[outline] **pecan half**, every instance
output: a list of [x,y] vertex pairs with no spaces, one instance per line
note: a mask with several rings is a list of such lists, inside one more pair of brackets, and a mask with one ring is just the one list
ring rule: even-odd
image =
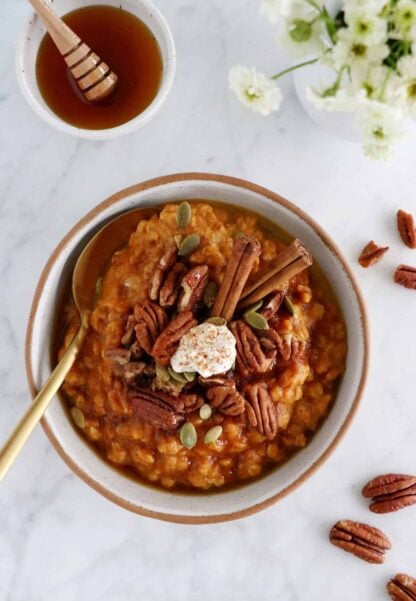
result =
[[245,400],[242,396],[236,389],[234,383],[230,382],[229,384],[210,387],[207,393],[207,397],[212,407],[217,409],[222,413],[226,415],[235,416],[242,414],[245,410]]
[[118,348],[114,348],[112,349],[108,349],[103,352],[103,356],[108,359],[109,359],[115,364],[119,366],[125,366],[130,360],[131,353],[128,349]]
[[416,601],[416,579],[406,574],[400,573],[391,579],[386,588],[389,594],[393,601]]
[[181,403],[183,403],[183,408],[182,410],[186,413],[190,413],[200,408],[204,403],[204,399],[200,396],[196,394],[190,393],[192,394],[181,394],[179,397]]
[[125,366],[123,370],[123,377],[128,386],[133,386],[144,376],[147,378],[151,378],[154,374],[155,371],[153,366],[151,366],[143,362],[138,362],[132,361]]
[[294,360],[301,360],[305,353],[306,347],[306,342],[295,338],[292,333],[283,334],[281,335],[277,332],[278,322],[276,318],[272,318],[269,322],[269,329],[261,332],[260,342],[262,347],[268,354],[274,349],[278,350],[281,356],[285,361]]
[[130,346],[134,342],[135,336],[135,328],[136,322],[134,314],[129,314],[126,321],[125,330],[123,336],[121,339],[121,344],[124,346]]
[[221,375],[217,375],[215,376],[211,376],[206,378],[199,376],[198,380],[200,384],[207,387],[216,386],[221,386],[234,385],[234,380]]
[[194,267],[183,277],[181,282],[182,292],[179,298],[178,307],[179,312],[186,311],[195,311],[197,308],[204,294],[205,289],[208,283],[208,265],[199,265]]
[[266,356],[261,347],[259,340],[250,327],[241,319],[230,324],[230,329],[236,338],[237,354],[236,365],[239,372],[243,375],[247,376],[254,373],[264,373],[271,367],[272,360]]
[[386,513],[393,512],[416,503],[416,476],[397,474],[387,474],[378,477],[372,480],[363,488],[362,493],[365,498],[372,498],[372,502],[369,507],[372,512],[377,513]]
[[412,215],[400,209],[397,213],[397,224],[400,235],[405,245],[412,249],[416,249],[416,229],[414,219]]
[[369,525],[348,520],[343,520],[337,522],[332,528],[329,535],[330,542],[336,546],[350,553],[367,562],[379,564],[384,563],[385,551],[391,548],[391,542],[382,531]]
[[394,275],[394,281],[399,284],[409,289],[416,289],[416,267],[401,264],[397,268]]
[[273,402],[267,389],[262,384],[254,384],[246,387],[245,392],[247,398],[246,407],[247,415],[250,426],[258,428],[260,432],[269,440],[275,439],[278,429],[278,416],[276,406]]
[[154,391],[148,388],[142,388],[128,392],[128,397],[132,405],[136,415],[141,419],[157,428],[168,430],[174,430],[184,421],[185,417],[184,413],[181,409],[182,405],[174,398],[167,394],[160,391]]
[[283,290],[279,290],[271,294],[265,301],[260,311],[261,314],[268,320],[274,317],[282,304],[287,291],[287,284]]
[[362,267],[367,268],[375,264],[381,260],[385,254],[389,249],[389,247],[383,247],[379,246],[376,242],[372,240],[364,247],[359,257],[358,261]]
[[158,305],[150,301],[144,301],[146,302],[136,304],[134,308],[134,316],[136,320],[135,332],[136,332],[137,343],[149,354],[151,354],[154,343],[161,331],[165,328],[167,321],[167,317],[165,311]]
[[169,363],[179,344],[180,340],[192,327],[196,326],[198,322],[193,316],[192,312],[188,311],[178,314],[161,333],[156,340],[152,350],[152,354],[157,363],[163,366],[167,366]]
[[165,251],[155,268],[150,284],[149,289],[149,296],[152,301],[157,301],[159,297],[159,293],[162,287],[165,277],[165,275],[175,263],[177,255],[177,250],[176,245],[175,247],[171,247]]
[[181,263],[176,263],[167,274],[159,293],[159,302],[162,307],[171,307],[176,303],[180,289],[180,281],[186,271],[185,266]]

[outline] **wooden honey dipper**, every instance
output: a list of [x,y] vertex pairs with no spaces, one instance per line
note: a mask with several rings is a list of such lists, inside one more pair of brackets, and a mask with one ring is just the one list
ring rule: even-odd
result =
[[64,22],[48,5],[44,0],[29,0],[44,24],[67,65],[76,83],[87,102],[98,102],[111,94],[117,84],[118,78],[108,65],[83,42],[76,33],[69,28]]

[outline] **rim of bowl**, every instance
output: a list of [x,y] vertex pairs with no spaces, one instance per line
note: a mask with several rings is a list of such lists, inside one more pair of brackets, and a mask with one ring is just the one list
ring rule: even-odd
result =
[[72,227],[53,251],[42,272],[35,291],[30,311],[25,340],[25,360],[26,374],[33,399],[36,394],[31,355],[33,328],[41,293],[57,258],[76,233],[104,210],[126,197],[154,187],[184,181],[213,181],[239,187],[259,194],[293,212],[310,226],[318,235],[326,247],[335,254],[350,281],[359,307],[364,349],[362,370],[358,387],[349,412],[329,445],[312,465],[308,468],[295,480],[281,491],[260,502],[238,511],[231,511],[223,514],[188,516],[153,511],[129,502],[120,496],[109,491],[91,475],[82,470],[73,458],[66,453],[57,440],[45,417],[40,421],[43,429],[56,451],[73,472],[96,491],[112,502],[134,513],[168,522],[187,524],[206,524],[230,521],[251,515],[270,506],[290,494],[314,474],[332,454],[339,444],[351,424],[359,406],[367,378],[369,365],[369,327],[367,310],[356,278],[343,254],[338,247],[315,220],[291,202],[276,193],[246,180],[229,176],[196,172],[173,174],[154,178],[126,188],[112,195],[92,209]]
[[[23,32],[16,47],[15,62],[16,75],[21,92],[31,109],[47,124],[59,131],[78,138],[100,141],[117,138],[132,133],[146,124],[159,112],[171,92],[176,72],[176,48],[172,32],[162,12],[149,0],[132,0],[142,5],[148,13],[155,17],[161,29],[163,37],[166,43],[166,53],[167,59],[163,65],[162,77],[160,86],[155,97],[145,110],[126,122],[113,128],[99,129],[90,129],[80,128],[66,122],[49,109],[37,100],[32,91],[32,87],[29,83],[22,63],[28,43],[30,29],[36,16],[35,12],[30,13]],[[156,36],[153,29],[147,25],[151,32]],[[94,5],[89,3],[84,6]],[[113,0],[116,7],[117,2]]]

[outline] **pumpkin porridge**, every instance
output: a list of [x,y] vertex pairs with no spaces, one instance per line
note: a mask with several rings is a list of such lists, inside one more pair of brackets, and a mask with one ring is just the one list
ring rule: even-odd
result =
[[[76,426],[107,460],[116,466],[128,468],[136,477],[168,489],[205,490],[235,485],[269,472],[307,444],[328,413],[337,391],[339,378],[344,371],[347,348],[344,322],[327,283],[315,268],[311,268],[312,258],[298,239],[287,246],[264,229],[253,214],[201,201],[167,205],[156,215],[140,222],[125,247],[115,253],[97,286],[97,298],[86,341],[62,388]],[[65,304],[65,332],[60,357],[77,331],[80,322],[72,300]]]

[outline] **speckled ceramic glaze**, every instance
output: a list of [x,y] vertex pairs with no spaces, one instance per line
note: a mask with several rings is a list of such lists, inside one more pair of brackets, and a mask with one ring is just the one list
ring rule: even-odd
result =
[[306,448],[291,458],[286,464],[260,480],[228,492],[211,494],[181,495],[152,488],[125,477],[97,456],[78,434],[69,420],[58,398],[53,401],[43,420],[43,425],[53,445],[69,466],[85,481],[99,492],[123,507],[144,515],[175,522],[200,523],[223,521],[242,517],[266,507],[291,492],[316,471],[333,450],[350,424],[359,403],[366,377],[368,361],[368,336],[365,309],[356,283],[345,261],[337,248],[316,223],[296,207],[276,194],[248,182],[227,177],[204,174],[177,174],[148,181],[119,192],[102,203],[87,215],[71,230],[54,251],[41,276],[34,298],[27,334],[26,357],[28,378],[33,394],[51,373],[50,349],[53,331],[52,327],[59,297],[81,250],[94,233],[110,219],[125,211],[141,206],[151,206],[184,199],[201,199],[225,202],[237,206],[251,209],[277,223],[286,231],[302,240],[322,267],[337,294],[347,324],[349,349],[346,369],[334,407],[321,428]]

